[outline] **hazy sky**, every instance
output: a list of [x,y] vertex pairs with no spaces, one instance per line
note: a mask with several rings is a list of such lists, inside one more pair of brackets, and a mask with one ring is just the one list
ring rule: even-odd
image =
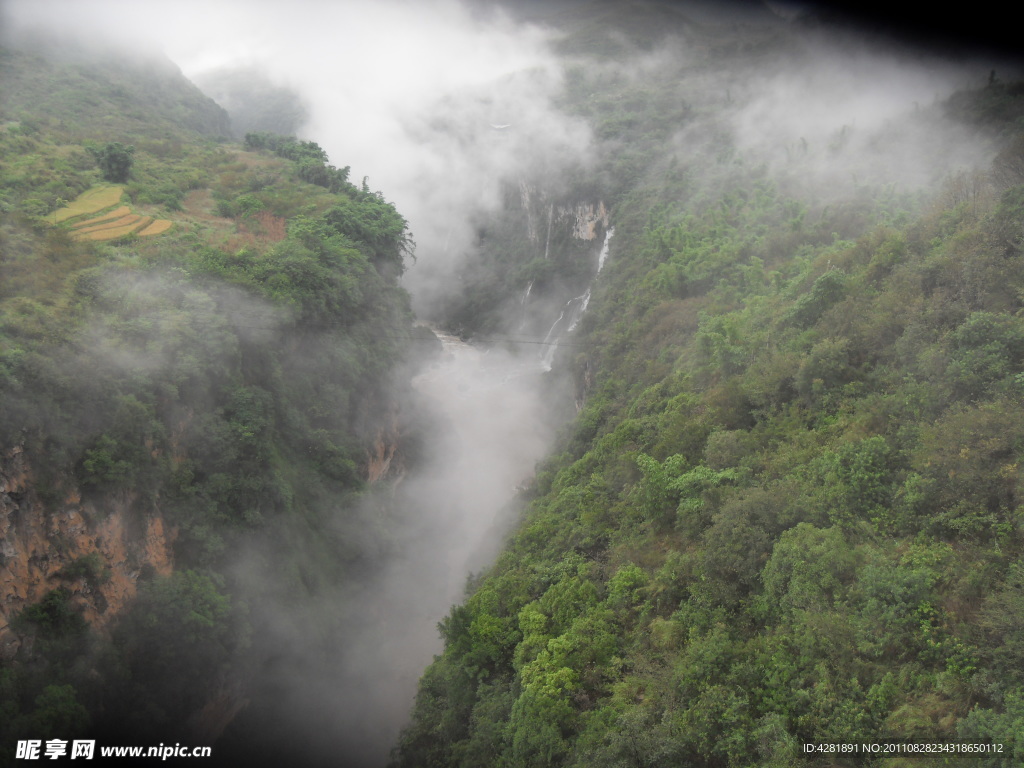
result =
[[[364,176],[409,219],[422,268],[412,268],[406,281],[423,312],[438,289],[422,263],[452,265],[439,273],[452,275],[472,236],[472,211],[497,204],[501,178],[514,180],[532,163],[555,171],[560,163],[583,162],[594,155],[590,128],[556,110],[551,102],[561,86],[562,73],[548,47],[554,33],[475,2],[472,9],[455,0],[291,0],[182,0],[172,3],[131,0],[0,0],[15,16],[101,39],[117,40],[148,50],[161,49],[189,75],[231,65],[257,65],[277,82],[297,89],[310,107],[310,121],[301,132],[325,148],[335,166],[351,166],[351,179],[358,184]],[[935,136],[904,135],[902,143],[879,144],[877,137],[913,109],[926,108],[958,87],[983,84],[988,64],[945,63],[892,46],[836,45],[830,40],[814,48],[813,43],[777,66],[740,75],[717,70],[693,77],[682,96],[695,102],[728,92],[731,103],[715,106],[739,147],[777,166],[793,159],[793,149],[807,146],[802,173],[835,180],[889,175],[904,185],[930,182],[936,156],[954,167],[978,160],[959,151],[966,144],[947,131],[940,147]],[[645,77],[676,66],[692,52],[678,39],[636,58],[628,67],[641,87]],[[705,126],[680,127],[680,149],[701,144]],[[497,135],[494,124],[513,126]],[[623,72],[622,61],[604,65]],[[828,151],[843,143],[845,154]],[[673,4],[691,15],[686,4]]]
[[[126,43],[146,50],[161,49],[190,76],[222,66],[257,65],[274,80],[299,90],[310,106],[310,122],[301,132],[324,147],[335,166],[352,166],[351,179],[357,184],[367,175],[372,189],[381,190],[410,222],[421,255],[441,259],[441,251],[455,252],[469,237],[464,211],[497,201],[499,179],[546,149],[560,157],[582,150],[588,139],[586,128],[550,109],[549,100],[561,80],[545,44],[551,35],[538,27],[514,23],[500,11],[471,10],[455,0],[344,0],[340,2],[260,0],[185,1],[165,3],[125,0],[6,0],[6,6],[18,18]],[[491,124],[516,124],[512,140],[496,141]],[[458,101],[439,102],[451,94],[459,94]]]

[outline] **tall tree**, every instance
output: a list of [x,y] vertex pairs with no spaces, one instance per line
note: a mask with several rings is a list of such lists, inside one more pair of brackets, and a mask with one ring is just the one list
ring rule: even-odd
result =
[[89,148],[100,167],[106,180],[115,183],[124,183],[128,181],[134,158],[135,147],[131,145],[125,145],[119,142],[110,142],[100,148],[93,147]]

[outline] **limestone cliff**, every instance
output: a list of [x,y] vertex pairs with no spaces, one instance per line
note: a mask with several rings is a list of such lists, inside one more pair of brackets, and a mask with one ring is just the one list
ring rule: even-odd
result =
[[522,179],[518,183],[519,197],[519,207],[526,217],[526,233],[529,240],[536,245],[544,245],[546,259],[550,254],[550,247],[553,230],[557,236],[562,231],[569,234],[573,240],[589,242],[603,235],[609,224],[609,212],[603,200],[577,200],[555,199],[546,192]]
[[401,435],[397,408],[392,408],[387,418],[377,427],[374,440],[367,450],[367,457],[365,469],[366,481],[372,485],[382,481],[388,481],[394,484],[400,482],[405,473],[400,451]]
[[140,573],[145,566],[162,575],[170,574],[173,566],[171,547],[176,535],[156,509],[140,515],[130,492],[85,502],[77,488],[70,488],[57,503],[42,500],[33,482],[33,463],[22,445],[0,453],[0,659],[12,659],[24,641],[10,626],[10,620],[26,607],[38,602],[49,592],[62,586],[72,593],[72,603],[94,629],[103,632],[135,593]]

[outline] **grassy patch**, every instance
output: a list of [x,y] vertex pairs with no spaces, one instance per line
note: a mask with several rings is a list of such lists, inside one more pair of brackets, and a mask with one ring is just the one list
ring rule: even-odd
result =
[[94,187],[81,194],[71,203],[55,212],[54,217],[55,222],[59,223],[75,217],[98,212],[117,204],[120,200],[123,193],[123,187],[119,185]]
[[102,222],[113,220],[127,215],[131,213],[130,207],[125,206],[120,207],[94,218],[83,220],[72,225],[73,230],[87,227],[91,227]]
[[153,222],[152,217],[136,217],[135,221],[117,227],[103,228],[86,233],[81,236],[84,239],[99,241],[115,239],[135,232],[141,228],[147,226]]
[[[134,214],[128,206],[123,205],[92,218],[73,223],[71,236],[77,240],[105,241],[115,239],[134,232],[144,236],[154,236],[166,231],[171,227],[172,221]],[[121,199],[122,187],[103,187],[92,189],[84,193],[69,206],[56,213],[57,221],[87,214],[93,211],[101,211],[115,204]]]
[[170,220],[162,219],[157,219],[147,226],[137,232],[138,236],[151,236],[163,233],[171,227],[172,223]]
[[129,213],[114,219],[109,219],[103,222],[84,227],[75,232],[72,236],[79,238],[97,231],[126,226],[138,222],[142,217],[137,214]]

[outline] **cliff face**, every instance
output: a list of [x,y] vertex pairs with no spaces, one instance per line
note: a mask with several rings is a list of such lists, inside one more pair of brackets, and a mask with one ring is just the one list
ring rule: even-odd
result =
[[[341,618],[358,613],[349,602],[368,570],[363,551],[388,552],[396,534],[370,516],[391,511],[384,491],[369,506],[360,499],[368,486],[399,483],[410,457],[408,414],[399,413],[411,320],[408,295],[396,279],[409,241],[405,221],[382,195],[350,185],[316,144],[281,136],[247,149],[203,137],[227,132],[224,113],[168,64],[108,53],[19,51],[0,50],[5,120],[0,120],[0,157],[32,159],[30,172],[0,163],[6,193],[0,240],[20,243],[19,259],[0,259],[0,682],[0,754],[50,720],[45,698],[59,688],[71,720],[90,718],[95,731],[157,742],[178,734],[191,743],[212,743],[252,698],[255,711],[277,719],[292,706],[273,687],[282,666],[333,665],[353,633]],[[107,187],[87,148],[115,141],[136,147],[129,185],[132,204],[162,209],[173,226],[154,237],[88,242],[71,237],[73,223],[54,214],[89,190]],[[415,346],[420,357],[438,342],[425,331]],[[320,661],[307,662],[312,637],[324,651]]]
[[388,415],[377,428],[373,441],[366,453],[365,478],[371,485],[386,480],[397,485],[405,475],[400,449],[401,445],[401,432],[397,407],[392,407]]
[[602,200],[595,203],[577,203],[576,205],[559,209],[561,216],[574,222],[573,231],[573,237],[579,240],[592,241],[599,237],[598,233],[606,231],[609,225],[609,212]]
[[549,194],[524,180],[519,180],[519,208],[526,216],[526,234],[531,243],[545,247],[544,258],[550,257],[551,236],[568,235],[574,240],[588,242],[600,237],[609,225],[609,212],[603,200],[554,199]]
[[102,632],[135,594],[139,574],[145,565],[162,575],[169,575],[173,566],[171,547],[176,535],[156,509],[140,516],[131,493],[84,503],[77,489],[70,491],[59,504],[43,504],[34,485],[31,461],[22,445],[0,454],[0,660],[13,659],[25,640],[10,625],[11,620],[27,606],[37,603],[49,592],[62,586],[71,592],[73,605],[91,626]]

